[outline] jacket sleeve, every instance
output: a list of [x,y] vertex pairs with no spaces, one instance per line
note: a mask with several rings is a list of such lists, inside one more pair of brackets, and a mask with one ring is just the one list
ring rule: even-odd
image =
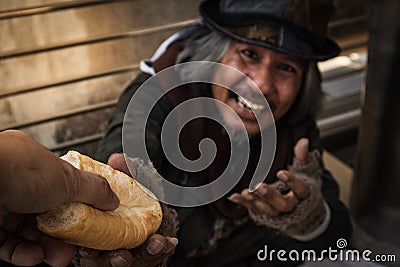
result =
[[[170,108],[169,102],[163,97],[151,112],[148,118],[134,114],[131,116],[125,116],[127,109],[132,98],[140,87],[150,76],[149,74],[141,73],[128,86],[121,95],[114,112],[109,120],[107,129],[105,135],[101,141],[96,155],[96,159],[102,162],[107,162],[109,156],[114,153],[127,153],[123,148],[122,139],[123,123],[129,124],[130,126],[129,138],[142,138],[141,135],[143,131],[142,127],[144,118],[146,121],[146,143],[149,155],[153,162],[154,166],[158,166],[162,160],[161,146],[159,137],[161,126],[159,121],[163,121],[162,119]],[[129,110],[131,112],[139,112],[145,107],[140,107],[140,105],[146,105],[146,103],[138,103],[139,106]],[[147,158],[134,152],[127,156],[134,157],[139,157],[144,159]],[[149,99],[153,97],[152,95],[148,95]]]
[[[324,168],[323,162],[319,162],[322,168],[322,173],[320,173],[321,187],[321,192],[324,199],[328,206],[330,213],[330,221],[325,231],[313,239],[305,242],[296,239],[273,228],[266,227],[262,225],[252,224],[242,227],[243,234],[238,230],[234,238],[222,243],[219,247],[218,253],[222,255],[228,255],[229,251],[236,251],[232,257],[236,259],[245,258],[250,262],[250,266],[265,266],[267,262],[259,261],[256,256],[256,252],[265,249],[266,245],[270,248],[276,251],[283,249],[287,251],[294,250],[300,251],[313,249],[319,258],[323,250],[327,250],[328,248],[337,249],[337,241],[342,238],[349,242],[352,232],[352,227],[349,213],[347,208],[339,199],[339,188],[334,178],[329,171]],[[294,145],[301,137],[306,137],[310,139],[310,150],[318,149],[321,153],[323,150],[319,136],[319,131],[314,121],[308,120],[293,128],[293,133],[297,135],[293,139]],[[271,266],[297,266],[301,263],[294,261],[275,262],[271,262]],[[248,246],[242,246],[245,242]],[[214,262],[216,257],[214,257],[212,262]]]
[[[330,209],[331,217],[331,221],[326,231],[315,240],[315,242],[322,243],[333,246],[339,238],[343,238],[349,241],[352,231],[352,227],[348,210],[344,204],[339,200],[339,188],[336,181],[330,172],[326,169],[322,160],[321,159],[320,164],[322,168],[322,173],[320,177],[322,184],[321,191],[324,198]],[[319,131],[314,120],[308,120],[308,123],[303,123],[303,127],[295,129],[296,136],[294,141],[297,142],[300,138],[305,137],[309,138],[310,142],[310,150],[318,149],[322,155],[324,149],[320,138],[319,137]]]

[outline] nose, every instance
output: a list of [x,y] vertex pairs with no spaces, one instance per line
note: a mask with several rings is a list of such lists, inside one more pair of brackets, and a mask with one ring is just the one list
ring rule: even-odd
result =
[[273,80],[273,76],[272,72],[268,66],[262,65],[264,66],[257,66],[256,68],[249,70],[246,74],[257,86],[260,91],[261,91],[263,95],[268,95],[272,94],[275,90],[275,88]]

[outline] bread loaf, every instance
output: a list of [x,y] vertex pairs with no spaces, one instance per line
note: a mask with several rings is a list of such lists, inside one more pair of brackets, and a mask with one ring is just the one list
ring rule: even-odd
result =
[[141,245],[152,234],[156,232],[160,225],[162,220],[162,213],[160,205],[155,196],[148,190],[133,179],[125,174],[116,170],[105,164],[96,161],[75,151],[70,151],[62,158],[78,169],[99,174],[106,178],[112,189],[118,196],[120,200],[120,206],[116,209],[112,211],[101,211],[83,203],[73,202],[66,203],[60,207],[41,214],[36,217],[38,229],[49,235],[60,239],[67,243],[100,250],[113,250],[121,248],[129,249]]

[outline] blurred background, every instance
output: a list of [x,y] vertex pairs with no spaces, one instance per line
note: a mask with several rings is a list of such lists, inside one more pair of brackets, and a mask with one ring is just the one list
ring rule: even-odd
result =
[[[23,130],[58,154],[62,154],[69,149],[76,149],[86,154],[92,155],[105,128],[108,118],[119,95],[125,86],[137,73],[139,60],[150,57],[159,43],[182,27],[199,19],[197,8],[201,0],[116,0],[112,1],[102,0],[1,0],[0,5],[0,130],[11,128]],[[347,153],[347,146],[353,145],[360,114],[360,93],[365,72],[368,37],[368,23],[370,4],[364,0],[336,0],[337,11],[330,27],[331,34],[343,47],[343,54],[336,59],[320,64],[324,77],[324,87],[327,102],[319,123],[324,137],[327,141],[346,162],[353,164],[352,153]],[[334,145],[330,144],[329,137],[347,131],[353,133]]]
[[[179,29],[199,19],[197,8],[201,0],[0,0],[0,130],[21,129],[59,155],[73,149],[93,157],[118,97],[125,86],[138,72],[139,60],[150,57],[161,42]],[[346,205],[351,206],[351,199],[355,204],[353,213],[357,223],[364,225],[365,211],[371,191],[378,179],[366,177],[365,184],[369,185],[360,196],[352,185],[353,177],[362,172],[356,163],[366,159],[360,157],[360,146],[365,145],[361,140],[360,129],[362,122],[362,108],[365,101],[366,75],[371,29],[380,23],[373,21],[373,0],[335,0],[336,12],[329,26],[330,35],[344,48],[342,54],[319,65],[323,78],[323,88],[325,95],[324,109],[318,120],[323,142],[328,150],[324,157],[327,166],[338,180],[341,188],[341,197]],[[392,235],[400,236],[398,227],[391,228],[386,233],[369,236],[372,227],[369,223],[356,234],[367,238],[359,238],[353,242],[361,247],[371,240],[374,245],[384,243],[386,251],[396,249],[400,242],[386,237]],[[382,0],[381,15],[399,7],[398,0]],[[394,29],[398,29],[399,18],[394,20]],[[385,187],[378,193],[383,194],[389,190]],[[400,218],[398,210],[391,215]],[[398,205],[398,196],[393,200]],[[388,47],[381,46],[384,52]]]

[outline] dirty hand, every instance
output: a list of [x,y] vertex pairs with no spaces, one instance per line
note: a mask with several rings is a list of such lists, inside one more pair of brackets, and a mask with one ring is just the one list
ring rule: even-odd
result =
[[101,251],[84,248],[80,248],[79,253],[79,263],[81,267],[99,266],[126,267],[130,266],[141,267],[152,267],[163,263],[174,250],[177,243],[178,242],[176,238],[165,237],[158,234],[152,234],[144,244],[131,250],[121,249],[113,251]]
[[[165,261],[173,252],[178,242],[177,238],[164,236],[159,234],[152,234],[144,244],[136,248],[129,250],[122,249],[108,252],[89,249],[81,248],[79,252],[80,262],[81,267],[90,266],[102,266],[125,267],[129,266],[146,267],[156,266]],[[108,161],[108,165],[131,176],[123,154],[112,154]],[[162,223],[165,223],[164,218]]]
[[[300,201],[306,198],[309,194],[309,190],[307,186],[303,181],[299,179],[293,174],[286,170],[282,170],[277,173],[277,178],[284,183],[285,183],[290,190],[287,192],[282,193],[266,183],[260,183],[255,191],[251,192],[247,189],[245,189],[240,193],[235,193],[228,197],[229,200],[245,207],[257,213],[262,213],[268,216],[273,217],[277,216],[283,213],[288,213],[294,210]],[[301,138],[297,143],[294,149],[295,155],[295,163],[302,165],[306,165],[311,159],[311,155],[308,149],[309,140],[305,138]]]
[[85,203],[102,210],[111,210],[117,208],[119,204],[119,200],[104,178],[96,174],[81,171],[56,156],[43,146],[33,140],[26,134],[19,131],[12,130],[0,132],[0,220],[1,224],[0,233],[0,259],[10,262],[16,265],[35,265],[43,261],[53,266],[64,266],[71,261],[74,247],[42,234],[36,227],[35,218],[30,214],[47,211],[69,201],[77,201]]

